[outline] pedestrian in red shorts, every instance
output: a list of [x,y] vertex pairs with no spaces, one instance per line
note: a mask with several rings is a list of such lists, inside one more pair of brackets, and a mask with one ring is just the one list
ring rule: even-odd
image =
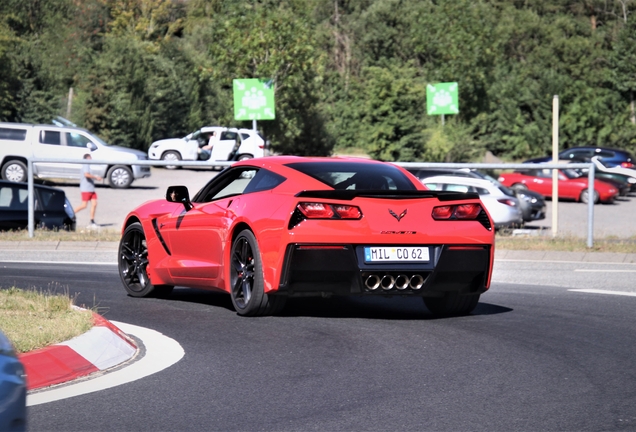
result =
[[[75,213],[79,212],[87,207],[89,201],[91,202],[90,217],[90,228],[96,228],[97,226],[94,220],[97,203],[97,196],[95,189],[94,180],[102,181],[102,177],[94,175],[90,171],[90,164],[84,164],[81,171],[79,188],[81,193],[82,203],[74,209]],[[83,158],[88,160],[92,159],[91,154],[85,154]]]

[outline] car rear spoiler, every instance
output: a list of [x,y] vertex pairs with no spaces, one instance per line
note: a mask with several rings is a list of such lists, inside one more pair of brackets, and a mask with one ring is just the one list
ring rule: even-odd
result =
[[414,190],[410,191],[406,190],[399,191],[393,190],[306,190],[298,193],[294,196],[305,198],[332,199],[350,201],[358,197],[372,198],[393,199],[398,200],[403,199],[426,198],[436,198],[440,201],[470,200],[479,199],[479,194],[471,192],[463,193],[464,192],[421,190]]

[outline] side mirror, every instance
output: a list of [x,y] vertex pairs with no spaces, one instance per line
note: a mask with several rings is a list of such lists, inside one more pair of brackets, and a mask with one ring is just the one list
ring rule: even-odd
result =
[[92,142],[88,142],[86,145],[86,146],[91,152],[97,150],[97,146],[93,143]]
[[166,200],[169,202],[182,203],[187,211],[192,210],[193,206],[190,200],[189,192],[186,186],[171,186],[167,188],[166,196]]

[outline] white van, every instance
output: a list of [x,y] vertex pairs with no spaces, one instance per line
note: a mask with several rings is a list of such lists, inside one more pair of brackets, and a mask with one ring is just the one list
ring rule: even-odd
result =
[[[112,164],[91,164],[91,172],[107,180],[112,188],[128,188],[134,179],[150,177],[150,166],[132,165],[135,160],[147,160],[147,155],[142,151],[110,145],[95,135],[82,128],[12,123],[0,123],[0,174],[2,179],[15,182],[23,182],[27,180],[27,161],[29,157],[82,160],[85,153],[90,152],[94,160],[114,161]],[[75,163],[47,163],[39,162],[33,164],[34,177],[41,179],[79,179],[82,165]]]

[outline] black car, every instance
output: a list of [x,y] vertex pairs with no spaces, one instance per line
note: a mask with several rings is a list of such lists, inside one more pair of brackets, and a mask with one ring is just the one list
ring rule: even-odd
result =
[[[73,209],[63,190],[36,184],[34,188],[34,223],[35,227],[51,229],[62,229],[75,231],[76,225],[76,217]],[[24,183],[16,183],[8,181],[0,181],[0,230],[24,229],[28,227],[28,185]]]
[[545,219],[546,213],[546,205],[544,197],[540,194],[529,190],[518,191],[509,189],[494,178],[478,170],[460,169],[429,168],[423,169],[408,169],[412,174],[420,180],[430,177],[440,175],[452,175],[484,179],[488,180],[495,184],[503,190],[508,190],[510,195],[516,195],[519,201],[520,208],[524,222],[528,222]]
[[[559,160],[589,160],[596,155],[607,167],[619,166],[626,168],[636,169],[636,161],[632,155],[627,151],[615,148],[595,147],[587,146],[589,147],[574,147],[564,150],[559,153]],[[544,163],[553,161],[551,156],[529,159],[523,163]]]

